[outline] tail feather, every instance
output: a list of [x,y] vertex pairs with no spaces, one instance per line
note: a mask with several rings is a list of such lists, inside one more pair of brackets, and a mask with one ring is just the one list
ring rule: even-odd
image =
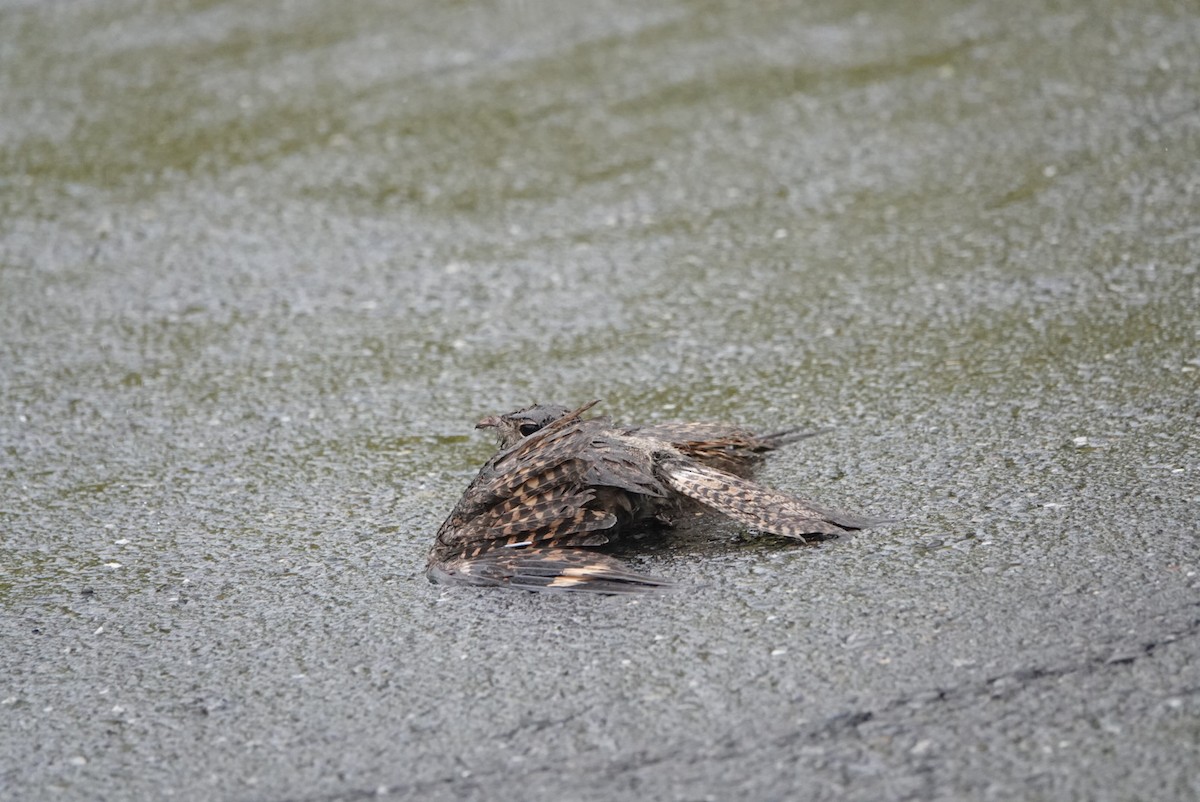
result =
[[865,517],[823,507],[687,459],[669,459],[661,462],[662,479],[675,490],[743,524],[762,531],[803,541],[810,535],[835,535],[889,522],[889,520]]
[[673,585],[669,580],[637,572],[615,558],[583,549],[546,547],[532,547],[510,550],[494,550],[475,557],[431,564],[427,573],[432,581],[488,586],[501,586],[538,592],[618,594],[648,593],[669,588]]

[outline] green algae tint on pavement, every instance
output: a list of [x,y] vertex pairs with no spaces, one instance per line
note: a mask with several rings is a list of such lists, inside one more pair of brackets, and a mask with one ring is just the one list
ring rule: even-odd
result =
[[[1192,5],[888,3],[231,3],[7,3],[0,7],[0,783],[0,799],[770,799],[1193,799],[1200,795],[1200,480],[1200,169],[1200,105],[1193,90],[1200,14]],[[536,401],[576,404],[595,398],[618,420],[729,419],[757,428],[832,427],[771,459],[764,482],[830,506],[902,518],[902,523],[808,549],[716,520],[696,520],[621,557],[682,587],[654,599],[560,598],[429,585],[423,567],[433,533],[494,445],[473,422]]]

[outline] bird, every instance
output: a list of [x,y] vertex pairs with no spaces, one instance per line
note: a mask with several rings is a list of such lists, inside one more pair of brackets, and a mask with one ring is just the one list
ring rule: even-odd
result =
[[596,548],[618,543],[651,522],[668,524],[695,503],[751,528],[805,543],[891,521],[833,510],[759,484],[749,478],[766,453],[817,433],[786,430],[762,436],[735,424],[685,422],[624,426],[604,417],[583,417],[599,401],[591,401],[573,409],[559,404],[540,404],[481,419],[475,427],[497,431],[499,449],[477,474],[437,532],[425,571],[432,582],[504,587],[534,591],[618,594],[650,592],[673,587],[673,581],[641,572]]

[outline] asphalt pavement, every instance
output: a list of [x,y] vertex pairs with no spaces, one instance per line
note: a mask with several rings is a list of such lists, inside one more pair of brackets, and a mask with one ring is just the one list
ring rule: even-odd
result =
[[[140,3],[106,0],[83,4],[8,2],[0,10],[0,799],[13,800],[614,800],[1192,800],[1200,798],[1200,172],[1200,109],[1194,89],[1200,12],[1186,4],[1057,4],[725,3]],[[730,420],[761,429],[829,428],[772,456],[760,480],[816,502],[900,522],[807,548],[704,517],[628,547],[622,558],[679,584],[674,592],[635,598],[557,596],[430,585],[423,566],[435,530],[496,444],[474,421],[536,401],[580,404],[623,421]]]

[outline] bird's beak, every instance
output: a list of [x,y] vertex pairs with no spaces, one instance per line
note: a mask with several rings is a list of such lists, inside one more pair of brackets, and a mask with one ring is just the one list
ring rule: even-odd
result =
[[488,416],[480,420],[475,427],[476,429],[489,428],[494,428],[498,426],[500,422],[499,416],[491,415],[493,416]]

